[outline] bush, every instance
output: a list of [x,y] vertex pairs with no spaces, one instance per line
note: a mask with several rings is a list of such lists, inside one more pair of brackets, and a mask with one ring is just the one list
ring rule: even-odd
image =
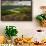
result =
[[46,21],[46,14],[43,14],[36,16],[36,19],[40,21],[41,21],[45,19]]
[[15,26],[6,26],[5,32],[6,36],[8,36],[10,39],[12,36],[16,36],[18,32]]

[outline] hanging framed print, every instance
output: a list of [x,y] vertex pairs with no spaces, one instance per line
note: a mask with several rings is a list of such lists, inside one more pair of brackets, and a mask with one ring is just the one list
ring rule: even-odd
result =
[[32,21],[32,0],[1,0],[1,21]]

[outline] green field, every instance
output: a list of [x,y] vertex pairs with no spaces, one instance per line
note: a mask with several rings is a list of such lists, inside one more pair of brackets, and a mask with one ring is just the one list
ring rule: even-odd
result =
[[[13,20],[18,21],[30,21],[32,16],[32,10],[31,6],[21,6],[17,7],[11,7],[13,8],[9,7],[8,8],[6,7],[7,8],[2,8],[1,11],[2,20],[4,20],[5,21],[6,20],[10,21],[11,20],[15,21]],[[5,18],[5,20],[2,18],[6,17]],[[6,18],[7,16],[9,19]],[[10,18],[11,18],[12,19],[10,19]],[[14,18],[16,19],[13,19]]]

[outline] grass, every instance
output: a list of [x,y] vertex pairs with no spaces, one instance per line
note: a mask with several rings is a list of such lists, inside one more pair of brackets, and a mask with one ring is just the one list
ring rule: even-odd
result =
[[[20,14],[24,14],[31,13],[31,7],[20,7],[16,8],[9,10],[6,9],[4,10],[5,9],[1,10],[1,15],[9,15],[12,14],[10,15],[14,14],[12,15],[16,14],[14,15]],[[4,11],[5,11],[5,12],[4,13]]]

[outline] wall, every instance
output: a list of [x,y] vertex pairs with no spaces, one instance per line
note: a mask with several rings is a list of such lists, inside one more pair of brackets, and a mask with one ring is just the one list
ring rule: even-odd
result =
[[[41,14],[43,12],[40,10],[40,6],[45,5],[46,5],[46,0],[34,0],[32,1],[33,5],[32,3],[33,6],[32,11],[33,9],[32,16],[32,21],[23,22],[23,21],[16,22],[18,21],[16,21],[12,22],[14,21],[8,22],[9,21],[3,22],[5,21],[0,21],[0,35],[4,34],[4,30],[6,25],[13,25],[17,27],[18,31],[19,31],[18,36],[21,36],[23,33],[24,36],[28,36],[28,37],[32,35],[33,33],[33,35],[36,34],[37,34],[38,37],[40,35],[38,34],[43,35],[43,33],[37,33],[36,31],[37,29],[41,29],[45,30],[44,33],[45,34],[44,37],[46,35],[45,32],[46,32],[46,28],[41,27],[39,26],[37,21],[35,19],[36,15]],[[42,38],[41,35],[40,37]]]

